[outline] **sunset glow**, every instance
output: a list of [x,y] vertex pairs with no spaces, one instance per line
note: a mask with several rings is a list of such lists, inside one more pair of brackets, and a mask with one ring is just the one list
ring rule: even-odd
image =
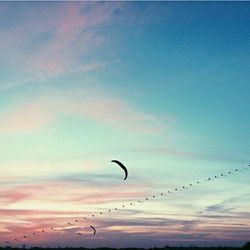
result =
[[[250,114],[249,27],[250,2],[0,2],[0,157],[0,244],[13,246],[74,247],[163,247],[167,245],[187,245],[216,246],[223,245],[240,246],[249,239],[250,229],[250,172],[249,163]],[[128,179],[124,180],[124,171],[110,160],[114,159],[122,161],[129,171]],[[91,225],[97,230],[94,236]]]

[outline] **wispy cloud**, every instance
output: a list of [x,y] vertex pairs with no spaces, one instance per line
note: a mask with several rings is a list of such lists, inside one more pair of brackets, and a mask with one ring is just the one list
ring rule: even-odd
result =
[[160,155],[165,156],[169,156],[181,158],[197,160],[201,160],[217,162],[221,162],[225,163],[226,162],[232,164],[239,163],[243,163],[244,165],[247,161],[247,158],[240,157],[240,156],[229,155],[223,154],[219,152],[215,152],[214,154],[208,152],[192,151],[188,149],[177,148],[169,147],[148,147],[144,146],[144,147],[132,149],[140,153],[147,153]]
[[[4,239],[18,237],[24,242],[21,236],[26,235],[30,236],[29,243],[35,242],[40,245],[52,243],[53,240],[57,245],[60,241],[66,244],[74,238],[75,244],[81,244],[81,239],[77,233],[80,232],[85,236],[85,243],[89,246],[93,246],[91,239],[91,230],[88,225],[93,224],[96,228],[98,233],[95,242],[96,246],[100,246],[101,242],[105,242],[108,246],[112,246],[112,240],[110,240],[110,234],[115,235],[116,239],[121,238],[129,240],[127,244],[136,244],[133,246],[147,246],[149,237],[152,245],[161,246],[168,244],[172,245],[182,243],[186,244],[213,245],[217,242],[219,244],[225,240],[233,241],[238,243],[246,240],[249,233],[249,225],[239,224],[239,219],[243,219],[248,215],[238,214],[232,221],[232,217],[222,218],[211,218],[208,220],[205,216],[194,214],[188,219],[180,213],[175,219],[166,213],[159,214],[138,209],[119,211],[113,211],[111,216],[107,213],[90,221],[82,220],[79,222],[75,222],[75,218],[82,218],[83,214],[88,214],[87,210],[78,211],[66,210],[23,210],[1,209],[0,214],[9,219],[3,223],[4,232],[1,235]],[[46,238],[39,234],[43,228],[46,232]],[[32,232],[38,233],[38,236],[32,236]],[[74,225],[68,226],[69,221]],[[118,244],[125,244],[122,240]],[[15,220],[20,222],[14,225]],[[132,238],[136,235],[137,241]],[[13,215],[12,222],[9,221]],[[49,228],[54,226],[55,230]]]
[[64,93],[60,95],[56,94],[45,97],[38,97],[37,100],[29,101],[19,105],[8,112],[5,112],[2,116],[0,124],[0,131],[3,133],[21,133],[30,132],[41,128],[59,120],[62,116],[77,117],[92,120],[98,123],[103,123],[112,126],[119,127],[123,129],[128,129],[136,132],[149,133],[158,133],[162,132],[173,124],[173,118],[161,117],[154,114],[146,113],[131,105],[122,98],[112,96],[108,94],[93,90],[80,92],[75,91],[68,95]]
[[227,216],[232,217],[238,214],[238,207],[239,209],[238,203],[244,203],[248,204],[250,194],[248,193],[237,196],[235,196],[228,198],[225,199],[220,202],[210,205],[203,211],[200,212],[201,215],[210,216],[212,217],[214,214],[215,218],[217,215],[219,219],[220,216]]
[[13,191],[9,190],[10,191],[5,190],[5,191],[0,193],[0,203],[5,204],[10,204],[18,202],[24,200],[29,200],[27,199],[31,196],[29,194],[21,192],[17,190],[11,190]]
[[[24,223],[18,226],[10,225],[6,228],[8,233],[0,234],[8,238],[19,237],[23,243],[22,235],[28,235],[29,239],[29,243],[35,242],[40,245],[45,244],[57,244],[60,242],[66,244],[70,242],[76,245],[81,243],[81,239],[77,233],[81,232],[84,237],[85,246],[99,246],[104,243],[107,246],[114,246],[113,238],[110,240],[110,234],[118,240],[118,245],[125,246],[142,246],[146,247],[150,245],[159,246],[182,244],[213,245],[217,243],[218,245],[225,240],[233,241],[238,243],[246,240],[249,232],[248,228],[244,227],[232,228],[228,228],[223,225],[207,225],[204,221],[196,220],[172,219],[161,217],[155,218],[145,217],[137,218],[113,216],[101,218],[93,222],[97,232],[97,234],[93,241],[91,228],[89,226],[91,222],[85,222],[75,223],[69,213],[54,215],[48,211],[39,211],[43,216],[41,219],[35,219],[36,213],[30,213],[30,219]],[[39,234],[43,228],[46,232],[46,236]],[[36,232],[38,236],[32,237],[32,232]],[[68,221],[72,222],[73,226],[67,226]],[[55,230],[50,230],[50,226],[54,226]],[[29,213],[29,211],[23,211],[23,213]],[[73,213],[71,215],[77,215]]]
[[233,207],[229,207],[227,206],[223,203],[219,203],[219,204],[212,205],[208,207],[207,208],[205,212],[208,213],[222,213],[224,214],[229,212],[233,210],[234,209]]
[[[4,206],[8,206],[19,203],[25,207],[29,206],[30,203],[33,208],[37,208],[36,203],[44,203],[43,208],[47,204],[60,210],[61,203],[73,206],[74,203],[80,209],[86,205],[89,206],[97,205],[114,206],[113,203],[127,203],[132,200],[138,199],[138,197],[145,196],[147,188],[145,185],[135,183],[131,183],[126,186],[126,189],[117,182],[111,181],[105,186],[100,184],[96,181],[94,182],[83,177],[81,181],[75,180],[71,178],[67,181],[63,180],[45,180],[28,184],[15,184],[6,188],[2,187],[0,193],[0,203]],[[113,191],[110,191],[112,187]]]
[[[17,4],[16,8],[22,8],[22,15],[12,19],[14,24],[0,27],[1,40],[0,44],[1,48],[5,52],[0,60],[4,60],[7,66],[17,73],[20,79],[12,80],[1,80],[0,86],[0,90],[8,89],[27,84],[41,83],[48,78],[79,72],[83,73],[105,67],[107,64],[116,62],[117,59],[103,49],[107,41],[105,34],[101,33],[99,28],[103,27],[113,21],[113,13],[118,9],[122,8],[122,3],[113,4],[111,3],[89,3],[74,2],[69,3],[50,3],[48,6],[38,3],[33,6],[32,10],[21,5]],[[5,9],[15,16],[13,12],[11,4],[6,4]],[[32,16],[32,22],[28,19]]]

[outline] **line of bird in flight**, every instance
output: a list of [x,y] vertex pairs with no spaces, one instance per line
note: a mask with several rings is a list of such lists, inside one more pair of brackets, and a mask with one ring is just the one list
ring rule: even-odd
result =
[[[203,181],[209,182],[215,180],[232,175],[238,173],[242,172],[244,170],[250,169],[250,165],[249,163],[248,167],[242,167],[241,169],[237,168],[233,170],[227,171],[226,173],[222,173],[215,175],[212,177],[205,178]],[[191,183],[187,184],[189,185],[184,185],[179,188],[174,188],[174,190],[165,192],[161,192],[158,196],[169,196],[169,195],[178,192],[176,191],[180,191],[191,188],[197,184],[197,185],[201,184],[202,181],[196,181],[195,184]],[[81,218],[76,218],[74,222],[74,223],[69,222],[68,221],[67,226],[77,226],[76,224],[82,221],[86,221],[91,222],[91,219],[97,215],[97,213],[95,214],[90,214],[92,215],[88,217],[90,218],[85,217]],[[124,164],[121,162],[117,160],[113,160],[110,162],[116,163],[124,172],[124,179],[122,180],[126,180],[128,176],[128,171]],[[153,195],[150,197],[145,197],[144,201],[142,200],[137,200],[136,203],[142,203],[149,200],[154,199],[157,197],[157,195]],[[40,235],[36,232],[32,232],[31,236],[23,235],[23,240],[24,240],[33,236],[37,236]],[[97,232],[95,226],[91,225],[88,226],[93,230],[93,234],[94,236]],[[52,227],[45,229],[47,230],[43,229],[38,233],[46,233],[48,229],[51,230],[56,230]],[[108,213],[111,213],[112,211],[116,211],[119,209],[116,207],[113,209],[108,209]],[[13,241],[22,243],[23,241],[18,238],[14,238]],[[12,241],[5,241],[4,244],[7,245],[12,245]],[[98,215],[103,215],[106,211],[104,212],[99,212]],[[78,231],[78,233],[76,233],[80,236],[84,235]],[[135,203],[131,202],[130,201],[129,206],[131,206]],[[123,205],[122,205],[121,209],[123,209],[127,206]]]

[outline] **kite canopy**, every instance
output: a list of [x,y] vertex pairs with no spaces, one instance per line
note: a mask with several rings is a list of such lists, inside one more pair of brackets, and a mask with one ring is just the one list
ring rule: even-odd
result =
[[124,180],[126,180],[128,176],[128,170],[127,169],[120,161],[116,160],[112,160],[111,162],[118,164],[124,171],[125,175]]
[[96,230],[93,226],[89,226],[93,229],[93,234],[95,235],[96,234]]

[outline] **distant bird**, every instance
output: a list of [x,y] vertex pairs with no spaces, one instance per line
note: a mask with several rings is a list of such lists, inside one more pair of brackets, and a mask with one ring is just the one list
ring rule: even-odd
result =
[[112,160],[111,162],[118,164],[124,171],[125,175],[124,180],[126,180],[128,176],[128,171],[124,164],[117,160]]

